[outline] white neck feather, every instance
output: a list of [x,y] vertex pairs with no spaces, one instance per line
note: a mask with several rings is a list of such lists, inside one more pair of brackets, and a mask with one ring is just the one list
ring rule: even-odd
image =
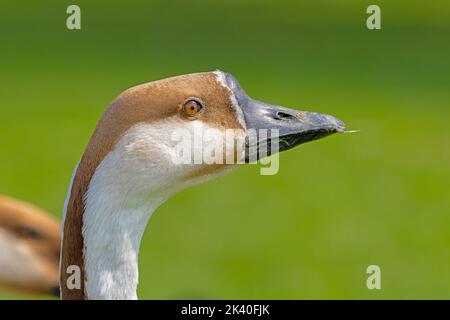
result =
[[85,213],[83,233],[85,244],[85,268],[87,276],[86,293],[88,299],[137,299],[136,291],[138,283],[138,258],[141,239],[148,221],[155,209],[157,200],[153,201],[149,200],[149,202],[137,207],[121,207],[117,203],[110,207],[99,206],[91,203]]
[[[86,206],[83,218],[84,258],[86,278],[85,288],[88,299],[137,299],[136,291],[138,283],[138,259],[140,242],[148,221],[155,209],[169,197],[169,193],[160,196],[160,186],[165,184],[154,174],[160,171],[158,164],[158,159],[147,160],[148,147],[153,143],[145,133],[154,127],[147,125],[132,129],[117,143],[116,147],[102,162],[97,169],[91,181],[85,202]],[[154,150],[154,154],[158,154],[158,150]]]
[[[90,183],[86,198],[82,232],[84,240],[84,263],[86,278],[85,287],[87,299],[137,299],[136,290],[138,283],[138,258],[141,239],[152,213],[173,194],[185,188],[211,179],[235,168],[236,166],[226,166],[221,170],[203,177],[187,178],[198,169],[198,165],[174,165],[171,160],[175,151],[174,145],[179,142],[172,141],[171,132],[180,126],[177,122],[169,120],[162,123],[138,125],[128,130],[117,143],[114,150],[108,154],[97,168]],[[190,131],[202,124],[193,122],[189,125]]]

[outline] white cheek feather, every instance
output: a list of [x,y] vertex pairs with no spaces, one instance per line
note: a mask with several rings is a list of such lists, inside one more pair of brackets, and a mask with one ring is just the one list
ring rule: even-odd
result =
[[200,121],[186,121],[175,117],[158,123],[137,125],[128,130],[117,143],[114,150],[108,154],[95,171],[87,191],[85,212],[83,217],[84,259],[87,281],[85,286],[88,299],[137,299],[136,290],[138,283],[138,257],[140,242],[148,221],[155,209],[176,192],[195,184],[212,179],[236,167],[225,165],[222,171],[190,179],[185,179],[203,165],[182,164],[174,165],[172,159],[175,143],[171,136],[173,131],[182,127],[193,134],[194,130],[203,129],[205,125]]
[[236,113],[236,116],[240,124],[244,130],[246,129],[246,125],[244,115],[242,109],[239,105],[235,96],[233,92],[229,87],[226,82],[224,73],[219,70],[212,72],[216,75],[218,82],[230,92],[230,100],[233,107]]

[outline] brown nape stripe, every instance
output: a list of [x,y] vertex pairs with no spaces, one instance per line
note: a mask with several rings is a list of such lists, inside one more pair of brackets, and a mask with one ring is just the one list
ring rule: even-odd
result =
[[201,116],[201,120],[212,126],[226,128],[241,128],[230,100],[230,92],[218,83],[216,74],[209,72],[174,77],[137,86],[126,91],[113,101],[100,120],[82,158],[81,159],[74,177],[66,212],[61,266],[61,299],[86,299],[84,281],[81,281],[81,289],[67,289],[67,279],[72,274],[67,274],[66,269],[71,265],[79,266],[81,271],[81,279],[89,280],[89,275],[85,275],[83,253],[85,243],[82,235],[83,219],[85,207],[84,198],[88,190],[89,185],[97,167],[114,147],[116,142],[125,132],[133,126],[140,123],[151,123],[163,119],[179,116],[179,104],[189,97],[199,97],[205,104],[205,109]]
[[[81,300],[86,298],[84,288],[84,280],[85,276],[84,271],[84,261],[83,256],[84,242],[82,234],[82,223],[85,204],[84,204],[83,195],[87,192],[88,182],[84,178],[88,178],[90,181],[90,177],[83,177],[82,171],[79,166],[75,176],[73,182],[70,198],[67,205],[64,227],[64,237],[62,241],[62,249],[60,277],[61,295],[61,299],[76,299]],[[81,273],[81,289],[69,289],[67,286],[68,277],[72,274],[67,273],[68,267],[72,265],[79,266]]]

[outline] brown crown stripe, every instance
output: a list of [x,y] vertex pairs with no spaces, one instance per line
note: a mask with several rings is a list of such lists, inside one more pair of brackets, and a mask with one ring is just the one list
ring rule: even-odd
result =
[[139,123],[150,123],[177,115],[179,111],[178,105],[189,97],[198,97],[203,101],[206,107],[201,116],[201,120],[217,127],[234,128],[241,128],[230,100],[230,91],[217,83],[217,76],[211,72],[178,76],[141,85],[128,89],[112,102],[100,120],[86,149],[81,159],[74,177],[66,212],[61,267],[61,293],[62,299],[85,299],[84,281],[80,290],[69,290],[66,286],[66,282],[69,275],[65,272],[70,265],[76,265],[80,267],[83,279],[89,280],[84,271],[84,240],[82,235],[83,217],[85,206],[84,198],[88,190],[89,184],[97,167],[109,152],[113,150],[115,144],[128,129]]

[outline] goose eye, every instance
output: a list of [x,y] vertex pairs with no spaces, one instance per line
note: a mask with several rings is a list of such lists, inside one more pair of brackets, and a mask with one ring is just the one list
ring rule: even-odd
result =
[[192,118],[200,114],[203,109],[203,105],[202,104],[199,100],[190,98],[186,101],[183,104],[182,110],[184,114],[190,118]]

